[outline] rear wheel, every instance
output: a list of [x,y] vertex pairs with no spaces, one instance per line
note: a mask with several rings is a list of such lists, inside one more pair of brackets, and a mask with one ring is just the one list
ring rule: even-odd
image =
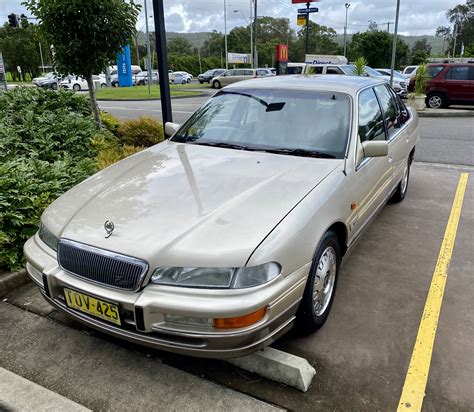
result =
[[303,297],[298,310],[297,319],[297,327],[304,332],[309,333],[319,329],[325,322],[329,314],[334,299],[341,256],[338,238],[336,234],[332,231],[328,231],[323,237],[318,247],[311,267]]
[[214,80],[212,86],[213,84],[213,88],[218,89],[222,88],[221,87],[221,85],[219,81],[218,80]]
[[56,90],[58,89],[58,84],[59,83],[55,82],[51,84],[51,89]]
[[442,93],[434,92],[429,94],[428,95],[426,99],[426,107],[434,109],[443,108],[447,106],[447,99]]
[[80,91],[81,90],[81,86],[78,84],[74,84],[73,86],[73,90],[78,91]]

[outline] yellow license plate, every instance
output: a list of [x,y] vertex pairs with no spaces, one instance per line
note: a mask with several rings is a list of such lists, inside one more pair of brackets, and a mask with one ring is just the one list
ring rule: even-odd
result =
[[118,306],[114,304],[100,300],[90,296],[65,288],[64,287],[64,292],[66,300],[67,306],[80,311],[102,319],[118,325],[121,325]]

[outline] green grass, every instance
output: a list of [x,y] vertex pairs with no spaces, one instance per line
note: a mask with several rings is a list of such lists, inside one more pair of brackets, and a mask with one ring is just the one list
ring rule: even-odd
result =
[[[160,98],[160,90],[158,85],[153,85],[151,88],[151,94],[149,94],[147,86],[109,88],[98,90],[96,94],[98,99],[107,100],[132,100],[137,99]],[[171,88],[171,97],[182,96],[192,96],[200,93],[199,92],[183,90],[179,89],[186,89],[188,85],[173,85]]]

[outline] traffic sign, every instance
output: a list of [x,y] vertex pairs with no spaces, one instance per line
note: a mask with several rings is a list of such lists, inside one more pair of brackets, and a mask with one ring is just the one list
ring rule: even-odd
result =
[[305,13],[314,13],[319,11],[318,8],[314,7],[312,7],[310,8],[298,9],[298,13],[302,14]]
[[300,26],[305,26],[306,24],[307,14],[298,14],[297,17],[297,25]]

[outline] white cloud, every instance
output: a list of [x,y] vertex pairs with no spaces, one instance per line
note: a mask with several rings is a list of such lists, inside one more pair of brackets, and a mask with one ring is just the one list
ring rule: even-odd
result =
[[[224,0],[165,0],[165,13],[167,30],[191,32],[198,31],[224,31]],[[448,24],[445,15],[446,11],[465,0],[401,0],[399,32],[406,34],[433,34],[437,26]],[[348,14],[348,29],[350,33],[366,30],[369,20],[374,20],[383,27],[383,23],[395,21],[396,0],[358,0],[351,3]],[[343,32],[345,17],[345,10],[344,3],[351,0],[326,0],[313,5],[319,8],[319,12],[311,17],[314,21],[334,28],[339,32]],[[295,27],[297,8],[302,6],[292,5],[290,0],[258,0],[258,15],[290,18],[291,24]],[[248,20],[250,13],[250,0],[226,0],[227,8],[227,24],[229,32],[233,27],[246,24],[245,20],[240,11]],[[13,12],[19,14],[27,12],[21,4],[21,0],[0,0],[0,21],[6,21],[9,13]],[[142,27],[145,20],[143,8],[137,26]],[[153,15],[152,1],[148,0],[148,14]],[[154,21],[150,19],[150,27],[154,30]],[[137,0],[142,5],[144,0]]]

